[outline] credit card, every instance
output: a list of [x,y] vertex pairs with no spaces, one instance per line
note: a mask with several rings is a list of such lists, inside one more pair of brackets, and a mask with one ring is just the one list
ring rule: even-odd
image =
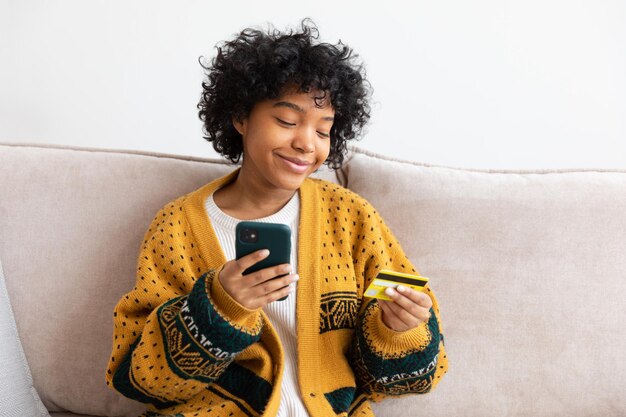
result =
[[404,286],[409,287],[417,291],[424,291],[424,288],[429,279],[426,277],[387,270],[381,270],[366,290],[364,295],[370,298],[374,298],[391,301],[391,299],[385,293],[385,289],[389,287],[395,288],[400,284]]

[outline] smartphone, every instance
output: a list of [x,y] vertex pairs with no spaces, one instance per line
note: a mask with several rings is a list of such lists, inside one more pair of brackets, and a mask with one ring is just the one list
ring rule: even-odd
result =
[[[269,256],[245,270],[243,273],[245,275],[268,267],[290,263],[291,251],[291,231],[290,227],[284,224],[256,222],[250,221],[242,221],[237,224],[236,229],[236,260],[253,252],[263,249],[268,249],[270,252]],[[286,300],[286,296],[277,301]],[[279,278],[285,275],[280,275],[275,278]]]

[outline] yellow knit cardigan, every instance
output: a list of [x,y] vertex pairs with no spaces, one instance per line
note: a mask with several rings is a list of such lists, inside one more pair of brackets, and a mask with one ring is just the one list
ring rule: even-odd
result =
[[[112,353],[106,374],[107,385],[126,396],[149,405],[143,416],[275,416],[278,410],[283,363],[283,351],[277,334],[262,309],[250,310],[237,303],[222,287],[217,277],[226,260],[207,216],[204,203],[209,194],[237,178],[235,171],[167,204],[159,211],[145,234],[138,261],[135,287],[121,298],[114,310],[114,336]],[[360,196],[336,184],[316,179],[306,179],[300,189],[301,206],[298,245],[297,324],[298,382],[303,401],[312,417],[345,416],[373,416],[369,400],[378,401],[387,396],[429,392],[434,388],[448,368],[436,297],[429,287],[427,293],[433,301],[431,321],[406,332],[395,332],[384,325],[377,302],[362,295],[380,268],[416,273],[397,241],[374,208]]]

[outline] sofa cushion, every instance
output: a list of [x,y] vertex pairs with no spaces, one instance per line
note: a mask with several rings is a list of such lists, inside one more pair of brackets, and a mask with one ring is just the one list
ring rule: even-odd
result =
[[2,264],[0,261],[0,368],[1,372],[0,383],[0,408],[2,417],[16,417],[31,416],[50,417],[41,401],[34,387],[27,361],[20,342],[16,325],[12,311],[11,305],[5,282]]
[[385,219],[419,272],[428,277],[440,302],[443,327],[450,366],[448,373],[434,392],[423,397],[388,400],[374,406],[377,417],[418,415],[431,416],[457,415],[470,416],[554,416],[625,415],[626,362],[624,358],[626,303],[626,172],[614,170],[496,171],[447,168],[394,160],[363,151],[356,151],[343,171],[349,187],[369,200]]
[[[134,286],[137,259],[144,234],[154,216],[168,201],[185,194],[234,169],[223,160],[195,158],[143,152],[104,150],[57,146],[0,144],[0,166],[6,180],[0,181],[0,253],[5,263],[16,317],[37,390],[48,409],[53,412],[67,411],[89,415],[137,416],[146,406],[125,398],[105,385],[105,372],[113,344],[113,309],[118,300]],[[316,176],[337,182],[335,174],[323,169]]]

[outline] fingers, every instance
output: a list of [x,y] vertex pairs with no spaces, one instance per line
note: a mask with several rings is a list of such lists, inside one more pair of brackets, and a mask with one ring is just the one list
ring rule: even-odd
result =
[[270,293],[265,296],[265,304],[268,304],[275,301],[287,296],[293,292],[295,291],[295,286],[289,285],[286,286],[281,288],[280,289]]
[[246,296],[249,304],[255,306],[255,308],[260,307],[287,296],[295,290],[295,285],[289,285],[295,282],[300,278],[297,274],[290,274],[283,277],[268,280],[254,287],[250,288],[246,292]]
[[[289,264],[282,264],[265,268],[243,276],[242,274],[242,279],[246,280],[247,286],[255,286],[284,275],[286,275],[292,272],[292,266]],[[236,261],[237,271],[240,275],[250,267],[256,264],[267,257],[270,252],[264,249],[252,253],[243,257]]]
[[432,305],[432,299],[428,295],[424,293],[402,285],[398,285],[396,288],[397,292],[401,294],[415,303],[429,310]]
[[245,276],[244,279],[249,280],[250,286],[259,285],[267,281],[275,278],[281,276],[288,274],[292,271],[292,266],[289,264],[283,264],[271,267],[268,267]]
[[299,278],[298,274],[288,274],[281,277],[276,277],[266,280],[262,282],[258,285],[252,288],[252,291],[256,291],[257,294],[261,296],[266,295],[281,289],[286,286],[290,285],[291,283],[296,282]]
[[270,252],[266,250],[259,250],[236,260],[228,261],[219,275],[220,282],[227,293],[240,304],[251,309],[255,309],[286,296],[295,289],[291,284],[299,279],[298,274],[290,274],[292,268],[290,264],[283,264],[265,268],[243,276],[244,271],[266,258]]
[[386,302],[386,308],[389,310],[387,314],[391,315],[387,318],[387,322],[392,325],[392,329],[399,331],[403,331],[411,329],[418,326],[421,322],[417,317],[413,316],[401,307],[393,302]]
[[242,257],[234,262],[236,270],[235,273],[241,274],[247,269],[252,266],[269,256],[269,250],[263,249],[251,253],[247,255]]
[[260,308],[272,302],[287,296],[295,290],[295,285],[289,285],[295,282],[300,278],[297,274],[288,274],[288,275],[273,279],[270,279],[256,286],[250,286],[244,282],[249,276],[240,276],[238,280],[229,282],[228,285],[223,284],[225,290],[238,302],[247,308],[252,309]]
[[389,328],[399,332],[407,330],[407,325],[401,320],[397,317],[393,310],[389,306],[394,303],[392,302],[378,299],[378,304],[383,312],[382,319],[385,325]]
[[406,287],[398,286],[399,292],[389,287],[385,293],[391,298],[392,302],[388,303],[389,310],[404,323],[413,327],[422,322],[427,322],[431,317],[430,308],[432,305],[432,300],[427,295]]

